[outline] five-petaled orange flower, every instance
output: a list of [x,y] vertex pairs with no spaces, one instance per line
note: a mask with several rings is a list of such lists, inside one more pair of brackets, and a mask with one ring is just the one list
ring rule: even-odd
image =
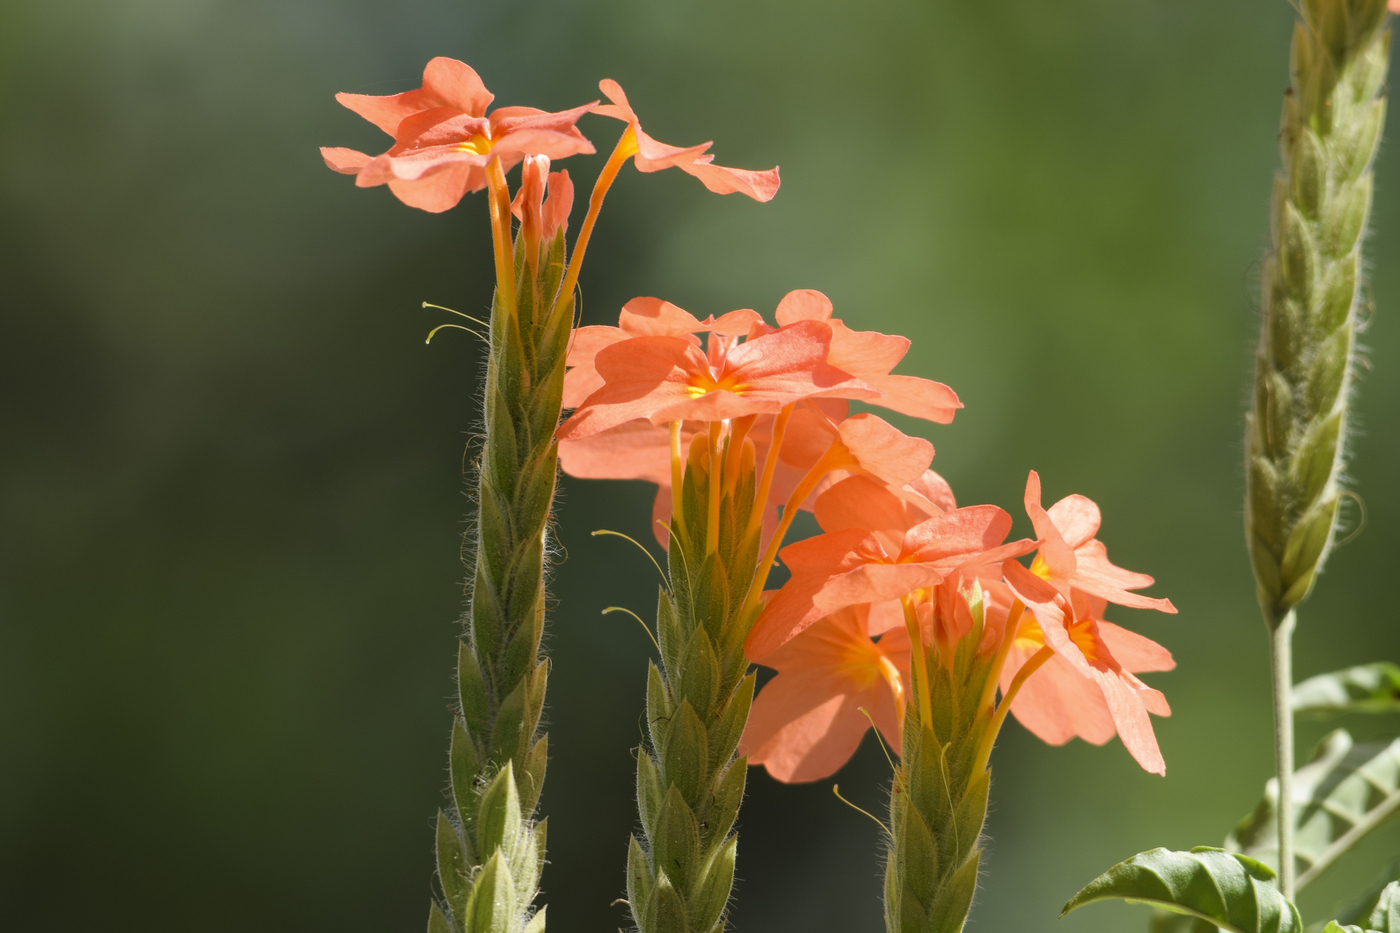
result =
[[[670,337],[689,342],[696,383],[688,383],[691,395],[708,379],[700,369],[702,343],[697,334],[710,333],[712,349],[729,347],[727,361],[733,363],[738,338],[747,335],[750,342],[786,332],[830,334],[825,361],[809,358],[814,374],[830,366],[853,377],[834,386],[810,385],[787,418],[763,516],[766,535],[778,526],[777,511],[838,438],[838,427],[849,415],[844,398],[854,398],[940,423],[949,422],[961,404],[950,388],[928,379],[890,374],[910,345],[904,337],[851,330],[833,316],[831,302],[820,292],[805,289],[789,292],[777,306],[777,329],[767,324],[753,310],[743,309],[702,320],[673,304],[654,297],[632,299],[622,310],[617,326],[587,326],[576,329],[567,361],[563,405],[582,409],[610,403],[626,392],[620,384],[601,394],[606,381],[598,367],[600,353],[639,337]],[[670,514],[670,436],[664,424],[670,411],[616,423],[637,411],[607,407],[591,411],[586,431],[573,426],[561,435],[560,458],[565,472],[578,477],[644,479],[658,484],[653,517],[657,539],[665,546],[669,540],[664,525]],[[765,405],[746,432],[760,462],[765,461],[776,425],[771,405]],[[797,507],[811,511],[815,496],[853,472],[828,461],[829,472]],[[686,448],[696,432],[705,430],[706,412],[692,411],[685,416],[680,438]],[[709,399],[710,410],[732,418],[737,408]],[[713,371],[707,377],[716,390],[728,391]],[[638,377],[625,366],[613,366],[626,377]],[[671,351],[685,353],[680,344],[670,343]],[[669,375],[680,382],[685,376],[677,371]],[[593,433],[600,423],[612,425]]]
[[1007,580],[1034,614],[1033,620],[1023,620],[1002,674],[1004,690],[1020,663],[1047,645],[1055,654],[1027,680],[1010,708],[1021,723],[1048,744],[1062,744],[1076,735],[1094,744],[1103,744],[1116,733],[1137,762],[1147,771],[1165,775],[1165,766],[1148,714],[1170,716],[1170,709],[1163,695],[1138,679],[1134,673],[1169,670],[1175,665],[1168,651],[1150,640],[1099,618],[1105,603],[1076,590],[1074,599],[1068,599],[1045,580],[1011,560],[1005,566]]
[[[1133,675],[1175,666],[1164,647],[1102,619],[1108,601],[1174,612],[1170,603],[1127,592],[1151,584],[1151,578],[1113,566],[1096,536],[1100,522],[1097,505],[1074,495],[1043,511],[1039,504],[1039,479],[1032,473],[1025,501],[1040,540],[1003,544],[1011,518],[993,505],[958,509],[947,486],[930,471],[916,484],[899,485],[869,474],[849,476],[819,496],[814,509],[825,534],[787,547],[780,553],[793,575],[768,601],[745,646],[751,660],[780,670],[755,701],[756,725],[744,737],[755,762],[783,781],[815,780],[833,773],[853,752],[870,721],[855,715],[857,706],[873,711],[907,703],[912,632],[946,664],[960,641],[975,630],[968,594],[976,592],[982,624],[978,653],[1001,660],[995,679],[1012,714],[1035,735],[1054,745],[1076,736],[1100,745],[1116,734],[1144,770],[1163,774],[1165,768],[1148,715],[1170,715],[1165,698]],[[1039,550],[1030,570],[1010,557]],[[888,734],[888,716],[874,720]]]
[[596,106],[595,102],[555,114],[528,107],[505,107],[486,113],[493,97],[471,66],[440,56],[426,65],[421,88],[388,97],[338,93],[336,100],[394,137],[394,146],[376,158],[347,148],[322,148],[325,164],[340,173],[357,175],[356,184],[362,188],[386,184],[404,204],[437,213],[454,207],[466,193],[483,189],[488,184],[486,168],[491,159],[499,160],[502,172],[508,170],[530,154],[555,159],[596,151],[573,124]]
[[[983,505],[940,512],[904,530],[896,542],[888,526],[881,535],[869,529],[866,523],[846,525],[785,547],[779,554],[792,575],[787,585],[768,602],[745,643],[751,657],[769,653],[820,618],[847,606],[898,600],[917,591],[935,587],[958,570],[993,563],[1030,551],[1035,543],[1026,539],[1003,544],[1011,529],[1011,516],[995,506]],[[871,515],[891,496],[880,489],[860,489],[861,496],[871,502]],[[819,522],[830,513],[818,501],[817,514]],[[823,495],[848,494],[838,485]],[[861,513],[848,507],[842,511],[854,517]]]
[[802,322],[743,343],[712,331],[706,353],[687,337],[664,335],[634,337],[603,347],[592,362],[604,384],[590,395],[558,431],[561,439],[588,437],[640,417],[657,424],[681,420],[717,421],[780,411],[787,404],[818,395],[875,399],[879,393],[826,362],[832,328],[821,322]]

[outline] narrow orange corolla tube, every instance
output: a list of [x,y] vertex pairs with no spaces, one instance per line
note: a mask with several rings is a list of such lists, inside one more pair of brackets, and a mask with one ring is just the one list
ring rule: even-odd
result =
[[685,528],[683,501],[684,460],[681,445],[681,432],[683,421],[677,420],[670,423],[672,514],[680,535],[684,538]]
[[511,229],[510,198],[504,174],[498,157],[488,161],[487,172],[489,191],[488,203],[492,227],[498,285],[503,306],[511,319],[515,319],[517,311]]
[[561,297],[571,294],[578,280],[582,262],[591,234],[607,192],[626,160],[637,154],[637,141],[633,128],[629,125],[617,142],[614,150],[597,179],[590,197],[589,209],[577,235],[572,256],[559,292]]
[[1001,643],[998,646],[991,669],[991,674],[984,688],[978,707],[979,714],[993,709],[996,692],[1002,670],[1011,651],[1025,608],[1024,603],[1018,598],[1014,602],[1005,621]]
[[758,533],[762,525],[764,510],[767,504],[787,426],[794,412],[796,403],[789,403],[783,407],[775,419],[772,429],[771,438],[763,470],[756,493],[754,509],[750,516],[745,533],[746,540]]
[[1039,650],[1021,666],[998,705],[989,728],[980,745],[974,767],[974,775],[986,769],[996,739],[1017,694],[1026,680],[1054,655],[1054,650],[1047,645]]

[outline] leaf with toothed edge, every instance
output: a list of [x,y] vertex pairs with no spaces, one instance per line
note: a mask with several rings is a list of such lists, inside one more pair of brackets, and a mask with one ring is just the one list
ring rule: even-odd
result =
[[1227,933],[1302,933],[1303,927],[1297,909],[1277,891],[1275,874],[1269,867],[1249,857],[1210,847],[1199,847],[1184,853],[1160,848],[1141,853],[1117,865],[1086,886],[1066,904],[1060,916],[1092,902],[1114,899],[1142,902],[1209,921]]

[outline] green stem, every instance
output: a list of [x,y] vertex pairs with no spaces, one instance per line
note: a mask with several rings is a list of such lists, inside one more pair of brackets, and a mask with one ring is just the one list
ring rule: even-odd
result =
[[[458,654],[459,713],[454,722],[450,750],[451,804],[439,813],[437,836],[438,878],[443,899],[430,910],[429,933],[538,933],[543,930],[544,913],[532,910],[544,857],[545,825],[534,820],[545,771],[548,737],[539,732],[548,668],[540,653],[545,613],[546,530],[556,486],[557,446],[553,436],[560,414],[564,365],[572,320],[572,294],[558,292],[566,255],[562,232],[531,265],[519,237],[513,259],[514,280],[499,281],[490,324],[491,346],[484,389],[485,441],[477,466],[477,513],[474,525],[475,558],[464,631]],[[498,215],[505,195],[493,188],[493,212]]]
[[1271,665],[1275,726],[1275,747],[1278,784],[1277,829],[1280,891],[1290,901],[1294,900],[1295,888],[1293,783],[1294,761],[1293,717],[1291,705],[1292,673],[1291,643],[1297,615],[1291,609],[1270,633]]
[[1372,201],[1372,165],[1383,127],[1390,37],[1385,0],[1307,0],[1299,4],[1290,57],[1291,85],[1285,97],[1279,141],[1283,165],[1275,176],[1271,208],[1271,248],[1264,261],[1262,277],[1263,325],[1257,350],[1252,403],[1246,426],[1245,532],[1260,606],[1270,631],[1278,795],[1279,888],[1290,901],[1295,893],[1291,639],[1296,622],[1295,607],[1308,597],[1333,545],[1340,501],[1363,267],[1361,248]]
[[990,774],[980,752],[992,726],[992,709],[979,701],[997,658],[980,656],[981,623],[959,642],[947,664],[926,656],[922,675],[915,671],[913,689],[925,691],[930,698],[928,718],[914,700],[906,704],[901,758],[890,792],[890,833],[885,876],[884,908],[887,933],[957,933],[963,928],[975,892],[981,856],[981,834],[988,802]]
[[751,464],[730,482],[721,474],[730,458],[724,457],[712,425],[709,471],[687,470],[677,488],[668,553],[671,594],[662,589],[658,603],[657,638],[661,663],[649,665],[647,693],[647,742],[637,753],[637,798],[642,833],[629,840],[627,902],[640,933],[721,933],[733,881],[737,838],[732,831],[744,790],[747,762],[736,753],[753,697],[754,681],[741,647],[753,616],[740,602],[755,574],[758,540],[740,535],[755,507],[756,478]]

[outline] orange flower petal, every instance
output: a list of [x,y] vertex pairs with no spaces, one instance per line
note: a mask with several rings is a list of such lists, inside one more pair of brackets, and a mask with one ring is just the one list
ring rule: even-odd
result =
[[1125,670],[1134,673],[1173,670],[1176,663],[1168,650],[1150,639],[1100,619],[1097,623],[1100,636],[1114,658]]
[[868,710],[892,747],[898,748],[898,718],[888,678],[889,661],[882,648],[869,640],[860,611],[848,610],[823,619],[774,653],[761,658],[759,662],[780,671],[757,696],[741,743],[752,765],[763,764],[774,778],[787,782],[813,781],[833,774],[851,757],[871,722],[860,708]]
[[322,147],[320,151],[327,166],[333,170],[345,174],[357,174],[373,159],[369,155],[353,150],[344,148]]
[[859,468],[897,487],[913,482],[921,478],[935,453],[932,444],[923,439],[905,435],[879,417],[868,413],[861,413],[846,419],[838,428],[838,436]]
[[779,302],[775,315],[775,319],[780,327],[802,320],[827,321],[832,317],[833,306],[829,298],[819,291],[808,289],[799,289],[788,292]]
[[637,152],[633,158],[634,166],[641,172],[653,172],[674,166],[696,177],[712,192],[723,194],[739,192],[761,202],[769,201],[777,192],[780,181],[777,167],[760,172],[713,165],[713,156],[707,153],[710,142],[690,147],[676,147],[661,143],[642,131],[640,121],[619,84],[611,79],[604,79],[599,86],[603,93],[613,103],[596,108],[597,113],[629,123],[636,138]]

